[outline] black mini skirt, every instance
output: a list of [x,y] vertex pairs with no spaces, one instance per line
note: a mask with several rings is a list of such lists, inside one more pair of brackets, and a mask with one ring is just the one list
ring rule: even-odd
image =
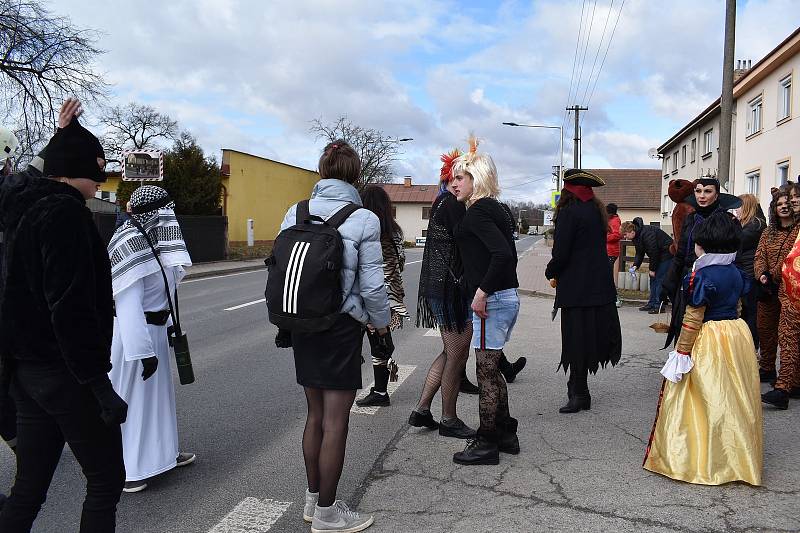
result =
[[292,337],[297,383],[305,387],[340,390],[356,390],[362,388],[361,369],[362,359],[363,326],[348,314],[342,313],[329,330],[311,333],[301,332],[293,332]]

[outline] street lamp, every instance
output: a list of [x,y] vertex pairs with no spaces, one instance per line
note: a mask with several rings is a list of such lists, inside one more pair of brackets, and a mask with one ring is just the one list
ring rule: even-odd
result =
[[522,228],[521,224],[522,218],[522,214],[523,212],[527,212],[527,209],[520,209],[518,212],[518,233],[522,234]]
[[415,139],[411,138],[406,138],[394,139],[388,138],[390,139],[385,139],[389,142],[398,142],[396,143],[412,141]]
[[563,160],[563,130],[562,126],[538,125],[519,124],[514,122],[504,122],[501,124],[516,127],[538,128],[551,129],[558,129],[560,133],[560,148],[559,152],[560,158],[560,162],[559,173],[557,177],[557,190],[561,190],[561,183],[563,176],[564,169]]

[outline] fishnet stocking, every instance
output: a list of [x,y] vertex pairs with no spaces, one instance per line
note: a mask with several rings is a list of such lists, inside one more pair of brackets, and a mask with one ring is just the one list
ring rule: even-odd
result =
[[477,377],[480,390],[479,402],[480,430],[484,432],[495,432],[498,419],[505,420],[510,418],[507,389],[505,380],[499,370],[498,365],[502,354],[502,350],[480,350],[476,349]]
[[472,333],[471,324],[468,324],[462,332],[441,330],[441,335],[443,346],[443,350],[430,367],[417,409],[420,410],[429,409],[436,393],[441,387],[442,401],[442,418],[456,418],[456,408],[461,379],[469,354]]

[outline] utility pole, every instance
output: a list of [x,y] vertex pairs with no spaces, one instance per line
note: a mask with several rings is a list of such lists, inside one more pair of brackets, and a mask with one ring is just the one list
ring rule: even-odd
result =
[[566,108],[567,111],[573,111],[575,116],[574,141],[574,159],[573,168],[581,168],[581,150],[580,148],[581,138],[579,122],[579,117],[580,111],[587,111],[589,107],[582,107],[577,105]]
[[721,107],[718,174],[722,189],[730,192],[731,175],[730,170],[732,123],[733,93],[733,71],[735,38],[736,0],[726,0],[725,30],[723,62],[723,79],[721,99]]

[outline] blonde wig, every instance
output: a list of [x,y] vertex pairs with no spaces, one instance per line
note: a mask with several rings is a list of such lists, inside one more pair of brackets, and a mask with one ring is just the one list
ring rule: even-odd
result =
[[755,218],[758,213],[759,202],[757,197],[751,194],[743,194],[738,197],[742,200],[742,205],[739,210],[739,217],[742,228]]
[[482,198],[488,197],[497,198],[500,193],[496,167],[491,157],[487,154],[477,152],[478,140],[472,134],[469,139],[469,150],[454,160],[451,172],[453,178],[459,175],[470,175],[473,180],[473,193],[466,203],[470,205]]

